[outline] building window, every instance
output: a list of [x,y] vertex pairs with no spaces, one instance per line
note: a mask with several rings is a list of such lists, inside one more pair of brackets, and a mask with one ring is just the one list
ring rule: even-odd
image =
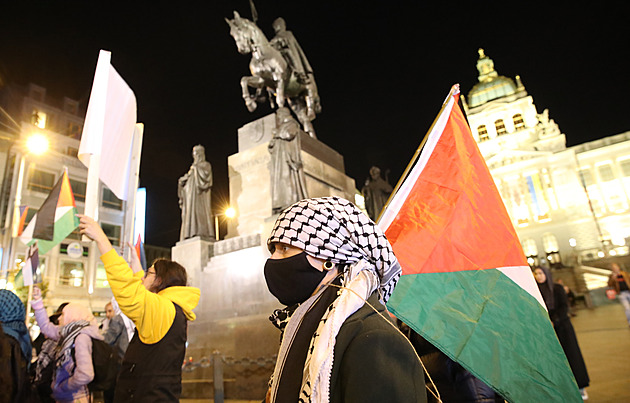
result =
[[70,179],[70,185],[73,192],[74,193],[75,201],[84,202],[85,202],[86,188],[86,183],[78,180]]
[[78,158],[78,149],[74,147],[68,147],[66,153],[68,155],[73,157]]
[[521,114],[516,114],[513,116],[513,120],[514,126],[516,131],[521,130],[525,128],[525,126],[523,118]]
[[586,169],[580,169],[579,174],[583,185],[588,187],[594,184],[593,177],[589,169],[585,168]]
[[74,122],[68,122],[67,133],[68,136],[75,139],[80,139],[81,133],[81,126],[78,124]]
[[543,246],[546,253],[558,252],[559,251],[559,247],[557,239],[552,233],[545,233],[542,237]]
[[105,187],[104,186],[103,191],[102,206],[105,207],[118,210],[122,210],[122,200],[118,199],[114,194],[112,191]]
[[30,171],[29,176],[27,188],[34,191],[45,193],[49,193],[52,189],[55,184],[55,175],[51,173],[35,169]]
[[502,119],[499,119],[495,121],[495,125],[497,133],[497,135],[502,135],[507,134],[507,130],[506,130],[504,122]]
[[614,180],[615,178],[612,168],[611,164],[605,164],[597,167],[598,175],[601,182],[608,182]]
[[103,263],[98,262],[96,272],[95,287],[98,288],[109,288],[109,285],[107,279],[106,271],[103,264]]
[[481,125],[476,129],[478,130],[479,142],[481,142],[489,140],[489,137],[486,126],[485,125]]
[[36,109],[34,109],[31,118],[31,123],[36,126],[42,129],[46,128],[47,119],[47,115],[45,112],[39,111]]
[[630,177],[630,159],[625,159],[618,162],[621,168],[621,171],[624,177]]
[[70,286],[75,287],[84,287],[84,275],[85,271],[83,262],[75,260],[60,260],[59,271],[58,284]]
[[120,246],[121,236],[121,226],[104,223],[101,223],[102,230],[107,236],[110,242],[115,246]]

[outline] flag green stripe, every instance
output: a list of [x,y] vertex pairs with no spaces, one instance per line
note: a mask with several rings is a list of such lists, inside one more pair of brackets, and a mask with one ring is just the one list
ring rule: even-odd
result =
[[582,401],[578,389],[563,351],[556,337],[546,311],[532,296],[497,269],[485,270],[415,274],[402,276],[387,304],[388,308],[399,318],[453,359],[491,386],[511,402],[558,401]]
[[40,256],[46,253],[51,249],[64,240],[70,233],[76,229],[79,224],[79,220],[76,216],[77,212],[76,208],[71,208],[56,221],[54,225],[54,235],[52,241],[41,240],[37,240],[39,252]]

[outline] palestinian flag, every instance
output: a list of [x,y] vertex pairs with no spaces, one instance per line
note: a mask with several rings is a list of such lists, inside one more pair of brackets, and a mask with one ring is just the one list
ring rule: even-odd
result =
[[144,247],[144,243],[142,241],[141,236],[139,233],[137,241],[135,245],[135,251],[141,263],[142,268],[144,272],[147,272],[147,264],[146,255]]
[[79,221],[74,197],[66,170],[53,188],[51,192],[20,237],[21,241],[30,246],[37,240],[39,249],[39,254],[43,255],[66,238],[71,233],[78,227]]
[[564,353],[555,334],[545,306],[523,252],[516,233],[489,171],[473,138],[465,116],[459,106],[459,86],[455,85],[430,131],[421,153],[389,202],[379,221],[379,225],[385,232],[403,269],[402,275],[387,305],[394,315],[511,402],[582,402],[581,397]]

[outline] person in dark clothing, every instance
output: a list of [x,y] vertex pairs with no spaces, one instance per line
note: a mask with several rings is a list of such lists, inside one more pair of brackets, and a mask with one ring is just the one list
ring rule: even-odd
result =
[[566,356],[581,393],[584,400],[588,399],[588,395],[586,391],[590,381],[583,357],[568,313],[568,302],[566,293],[562,285],[553,283],[551,274],[546,268],[538,267],[534,269],[534,275],[539,289],[546,305],[557,336]]
[[264,275],[270,292],[287,308],[275,311],[271,318],[272,322],[283,331],[281,346],[266,401],[275,403],[303,401],[316,402],[390,402],[407,403],[427,401],[422,366],[413,348],[388,317],[383,303],[387,301],[401,273],[401,269],[388,241],[380,229],[351,202],[336,196],[302,200],[285,209],[278,218],[267,242],[271,255],[264,266]]
[[0,402],[21,403],[33,401],[34,395],[32,390],[28,371],[32,355],[31,339],[25,324],[26,313],[24,305],[16,294],[6,289],[0,289]]
[[408,337],[422,361],[428,373],[424,378],[430,389],[436,388],[439,393],[440,400],[431,394],[427,394],[429,403],[436,403],[440,401],[444,403],[503,403],[504,399],[489,386],[483,382],[459,364],[451,359],[437,348],[408,326],[399,320],[398,325],[401,331]]

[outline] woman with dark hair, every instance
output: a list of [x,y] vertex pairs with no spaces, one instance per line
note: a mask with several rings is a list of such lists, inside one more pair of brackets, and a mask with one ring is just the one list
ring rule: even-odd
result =
[[271,256],[265,264],[264,273],[269,290],[287,308],[275,311],[270,320],[283,331],[281,345],[267,398],[267,402],[426,402],[424,376],[421,364],[410,343],[391,321],[384,306],[400,276],[401,269],[389,243],[380,229],[351,202],[336,196],[303,200],[285,209],[278,217],[267,243]]
[[0,289],[0,402],[31,402],[32,394],[28,372],[28,368],[31,362],[32,352],[31,340],[25,322],[26,315],[24,305],[17,295],[7,289]]
[[563,349],[575,378],[583,399],[588,399],[588,395],[585,388],[589,386],[589,377],[587,371],[574,329],[570,321],[567,296],[563,286],[552,281],[552,276],[549,270],[543,267],[536,267],[534,270],[534,275],[539,289],[547,307],[549,314],[559,341]]
[[[125,260],[117,254],[100,226],[92,218],[82,215],[78,215],[80,219],[80,232],[95,241],[99,249],[113,294],[122,312],[134,322],[136,329],[125,354],[117,382],[115,394],[115,402],[141,402],[178,401],[181,394],[181,368],[185,355],[187,335],[187,322],[196,319],[193,310],[197,305],[200,297],[200,289],[187,286],[186,269],[177,263],[166,259],[158,259],[145,273],[140,270],[135,274]],[[131,252],[132,257],[131,266],[139,266],[138,256]]]

